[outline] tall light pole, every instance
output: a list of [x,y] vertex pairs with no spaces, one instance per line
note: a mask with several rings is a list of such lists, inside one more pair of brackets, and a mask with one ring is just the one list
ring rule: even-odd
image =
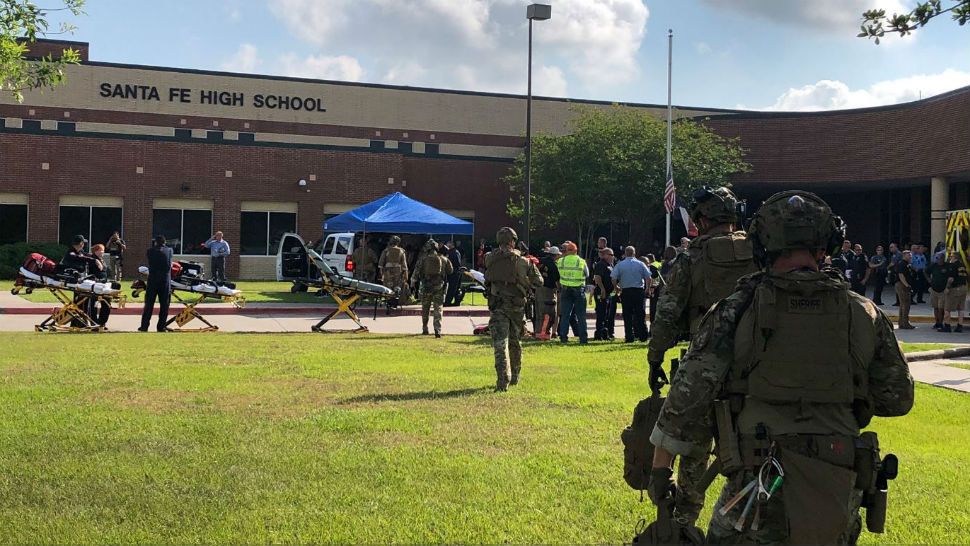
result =
[[525,234],[523,239],[528,246],[531,241],[531,160],[532,153],[531,138],[532,81],[532,44],[533,20],[547,20],[551,18],[551,5],[541,4],[532,4],[527,7],[527,18],[529,22],[528,55],[527,115],[526,126],[526,150],[525,168],[526,188],[525,211]]

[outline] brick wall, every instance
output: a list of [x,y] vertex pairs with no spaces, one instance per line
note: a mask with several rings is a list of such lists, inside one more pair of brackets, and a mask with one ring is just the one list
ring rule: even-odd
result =
[[970,173],[970,89],[965,88],[923,102],[857,111],[798,114],[745,114],[712,117],[704,123],[723,136],[739,137],[753,171],[737,178],[739,183],[756,182],[788,189],[794,183],[887,181],[912,179],[926,181],[932,176]]
[[89,44],[84,42],[63,41],[55,40],[39,40],[29,45],[29,51],[27,57],[33,59],[49,56],[56,59],[61,57],[63,50],[72,48],[77,51],[82,62],[89,60]]
[[[203,144],[0,133],[0,157],[5,158],[0,174],[0,189],[6,192],[29,194],[30,239],[34,241],[52,241],[57,239],[59,198],[63,195],[108,195],[124,197],[124,234],[136,257],[150,244],[153,200],[160,197],[213,200],[213,229],[223,231],[230,244],[239,245],[240,202],[244,201],[273,201],[298,203],[298,231],[308,239],[319,238],[325,203],[364,203],[397,190],[441,208],[476,210],[478,234],[491,233],[506,221],[503,207],[509,196],[501,179],[508,168],[508,163],[406,157],[399,154]],[[232,255],[227,264],[229,276],[239,275],[239,255]],[[126,274],[133,274],[139,260],[126,260]],[[297,186],[300,179],[309,180],[305,189]],[[49,170],[42,170],[42,163],[49,163]]]

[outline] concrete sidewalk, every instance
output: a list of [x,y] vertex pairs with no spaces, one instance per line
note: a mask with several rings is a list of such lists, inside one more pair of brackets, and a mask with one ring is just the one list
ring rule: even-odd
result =
[[[206,318],[223,332],[310,333],[312,327],[327,313],[317,313],[307,316],[256,314],[237,314],[222,316],[211,316],[206,313]],[[421,334],[421,319],[419,315],[387,316],[379,315],[376,320],[370,317],[361,317],[361,323],[374,333],[387,334]],[[442,333],[446,335],[472,335],[475,325],[487,325],[488,317],[476,317],[445,315],[442,320]],[[0,320],[0,331],[34,331],[34,325],[41,321],[42,317],[35,315],[5,315]],[[113,313],[108,324],[109,332],[134,332],[140,324],[140,316],[130,315],[117,316]],[[333,319],[326,324],[326,330],[352,332],[358,326],[347,318],[342,316]],[[622,319],[616,322],[616,331],[622,343],[623,331]],[[204,325],[196,320],[186,325],[187,328],[195,328]],[[591,337],[595,321],[590,320],[587,324]],[[155,329],[157,316],[152,321],[150,328]]]
[[916,381],[933,385],[939,387],[970,393],[970,369],[966,369],[952,366],[949,364],[961,364],[970,367],[970,356],[948,360],[930,360],[910,363],[911,373]]

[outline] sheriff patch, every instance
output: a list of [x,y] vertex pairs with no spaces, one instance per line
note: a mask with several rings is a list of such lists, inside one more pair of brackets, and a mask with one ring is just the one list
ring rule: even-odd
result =
[[797,313],[822,314],[824,311],[823,301],[821,297],[790,296],[788,299],[788,312]]

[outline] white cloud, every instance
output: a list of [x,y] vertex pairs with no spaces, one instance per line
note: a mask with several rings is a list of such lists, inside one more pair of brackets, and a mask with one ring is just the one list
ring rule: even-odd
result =
[[255,73],[261,64],[261,60],[258,55],[258,50],[253,44],[241,44],[236,53],[220,65],[221,70],[232,72],[249,73]]
[[567,97],[567,83],[566,78],[563,72],[559,67],[551,66],[542,66],[534,70],[533,87],[534,94],[542,96],[563,97]]
[[698,55],[706,55],[712,52],[712,47],[707,43],[702,41],[694,43],[695,50]]
[[[527,36],[528,26],[524,0],[327,0],[269,0],[271,9],[294,35],[328,54],[343,53],[374,60],[367,66],[389,83],[520,93],[525,92]],[[548,94],[566,94],[568,81],[578,81],[588,90],[602,89],[635,79],[640,71],[636,56],[644,36],[649,12],[643,0],[555,0],[551,20],[534,22],[534,66],[537,88]]]
[[332,31],[345,27],[349,20],[347,11],[354,3],[350,0],[330,0],[323,2],[312,0],[272,0],[270,6],[271,11],[285,22],[290,29],[294,31],[303,39],[316,45],[325,45],[329,39]]
[[732,11],[778,23],[815,30],[830,30],[840,33],[860,28],[863,12],[870,9],[885,9],[888,14],[910,11],[907,7],[908,1],[902,0],[703,0],[704,3],[726,10]]
[[320,79],[347,81],[360,81],[364,75],[364,71],[357,59],[349,56],[342,56],[310,55],[300,60],[295,54],[290,53],[280,57],[280,64],[282,72],[285,76]]
[[388,69],[382,79],[382,83],[404,85],[410,82],[420,81],[427,75],[428,70],[418,62],[409,60],[405,60],[394,65]]
[[970,73],[953,69],[947,69],[940,73],[932,74],[923,74],[878,82],[865,89],[852,90],[845,83],[835,80],[821,80],[815,83],[797,88],[791,88],[781,95],[773,105],[764,110],[791,111],[807,111],[858,108],[901,103],[926,98],[965,86],[970,85]]
[[649,14],[647,7],[639,0],[561,0],[553,6],[553,18],[543,23],[536,42],[554,48],[567,57],[575,59],[569,63],[570,72],[576,75],[588,86],[608,85],[630,81],[638,74],[639,68],[636,55],[646,31],[646,24]]

